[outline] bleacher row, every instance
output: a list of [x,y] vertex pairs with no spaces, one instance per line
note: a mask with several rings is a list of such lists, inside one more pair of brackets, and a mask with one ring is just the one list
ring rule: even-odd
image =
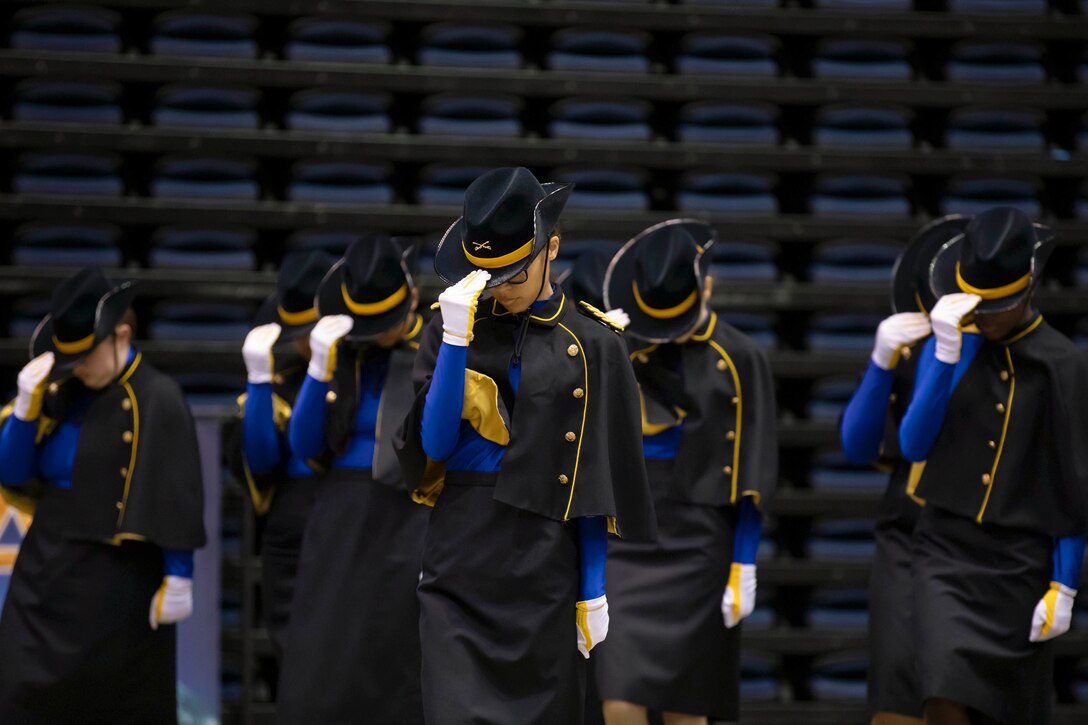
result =
[[[0,382],[10,388],[53,284],[77,266],[95,263],[143,283],[138,308],[145,352],[199,399],[227,401],[244,386],[239,348],[257,305],[273,286],[275,270],[288,253],[318,247],[337,253],[366,230],[385,230],[414,246],[425,299],[440,289],[430,267],[435,238],[455,216],[464,187],[486,167],[524,163],[546,179],[575,181],[557,271],[561,276],[582,250],[621,242],[647,224],[680,213],[708,218],[724,239],[714,250],[715,307],[769,349],[778,382],[783,489],[760,551],[760,606],[746,625],[743,686],[745,722],[863,722],[867,566],[872,554],[871,525],[885,474],[849,465],[836,447],[835,421],[862,369],[876,324],[887,309],[887,278],[902,243],[930,217],[1011,203],[1063,233],[1040,298],[1047,317],[1088,346],[1088,61],[1086,3],[1009,0],[814,0],[804,3],[765,0],[485,2],[324,2],[303,18],[290,0],[241,0],[230,15],[208,0],[193,0],[183,12],[165,0],[115,0],[76,6],[13,6],[2,15],[0,173],[0,299]],[[224,721],[251,722],[270,713],[275,683],[257,609],[253,519],[236,486],[224,498]],[[1059,694],[1068,723],[1088,714],[1088,641],[1076,631],[1060,639]],[[1088,628],[1088,606],[1078,606],[1078,629]]]

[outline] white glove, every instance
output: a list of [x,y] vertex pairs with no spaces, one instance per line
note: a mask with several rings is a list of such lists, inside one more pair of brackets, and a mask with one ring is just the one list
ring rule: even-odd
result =
[[757,586],[755,564],[748,564],[732,563],[728,583],[724,593],[721,606],[725,625],[729,629],[735,626],[744,618],[751,614],[754,609]]
[[322,382],[330,381],[336,368],[336,353],[341,339],[352,330],[355,321],[348,315],[333,315],[320,319],[311,332],[310,337],[311,356],[308,368],[308,374],[315,379]]
[[949,364],[954,364],[959,361],[962,344],[961,327],[964,318],[974,310],[981,300],[978,295],[963,293],[953,293],[940,298],[930,314],[931,325],[936,339],[935,357],[940,361]]
[[606,639],[608,631],[609,621],[607,597],[603,595],[591,600],[576,602],[576,617],[578,649],[587,660],[590,656],[589,652],[593,647]]
[[902,349],[914,343],[930,334],[931,328],[929,320],[925,314],[918,312],[894,314],[881,322],[877,329],[876,340],[871,358],[874,363],[883,370],[891,370],[896,367]]
[[276,322],[256,327],[249,332],[245,339],[242,350],[248,376],[248,383],[259,384],[271,382],[274,365],[272,349],[281,332],[281,327]]
[[49,375],[55,361],[54,353],[46,352],[33,359],[23,367],[18,375],[17,382],[18,391],[14,406],[14,413],[17,418],[24,421],[33,421],[39,417]]
[[490,273],[482,270],[473,270],[457,283],[441,293],[438,299],[442,314],[443,326],[443,341],[449,344],[466,347],[472,341],[472,330],[478,301],[490,278]]
[[1071,622],[1074,601],[1077,591],[1059,583],[1052,581],[1049,589],[1036,605],[1033,615],[1029,642],[1042,642],[1058,637],[1069,630]]
[[151,601],[149,616],[149,622],[152,629],[157,630],[160,624],[171,624],[184,620],[192,614],[193,608],[192,579],[178,576],[167,576]]
[[618,327],[625,329],[630,323],[630,316],[621,308],[615,308],[604,313],[606,320]]

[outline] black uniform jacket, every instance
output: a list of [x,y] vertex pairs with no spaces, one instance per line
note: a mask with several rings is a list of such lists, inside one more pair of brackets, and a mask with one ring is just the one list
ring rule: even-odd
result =
[[[589,308],[578,307],[559,290],[529,317],[520,364],[523,368],[516,398],[508,381],[508,370],[523,317],[508,312],[492,299],[479,302],[466,364],[476,379],[490,379],[497,388],[496,408],[510,434],[495,489],[494,500],[559,521],[588,516],[611,517],[617,534],[630,540],[650,540],[656,536],[656,521],[642,456],[637,387],[622,337]],[[426,325],[414,372],[419,395],[398,434],[397,446],[408,485],[417,501],[433,504],[442,485],[444,467],[426,459],[420,434],[423,406],[443,333],[440,312]],[[483,412],[481,427],[496,428],[485,419],[493,414]]]
[[[145,540],[167,549],[194,549],[205,545],[202,472],[193,418],[177,382],[143,362],[139,352],[117,381],[97,395],[85,414],[78,439],[71,491],[62,496],[44,496],[34,513],[37,525],[47,525],[71,539],[118,543],[126,539]],[[71,377],[50,388],[45,397],[38,435],[48,435],[66,416],[66,409],[74,398],[84,392],[83,384]],[[30,489],[20,485],[17,494]]]
[[1088,357],[1069,340],[1039,317],[1002,343],[984,342],[950,397],[943,425],[929,455],[915,493],[929,504],[981,522],[1028,529],[1058,537],[1088,535]]
[[919,513],[921,501],[912,495],[925,463],[913,464],[902,457],[899,445],[899,424],[908,409],[911,400],[919,356],[923,354],[925,339],[901,350],[900,359],[893,372],[893,382],[886,415],[885,430],[877,466],[890,472],[889,482],[883,495],[878,514],[878,519],[885,522],[896,521],[913,526]]
[[643,432],[650,435],[683,422],[683,433],[673,471],[671,499],[703,505],[722,506],[736,503],[740,496],[753,496],[758,504],[772,496],[776,487],[778,466],[777,426],[774,381],[767,357],[755,342],[711,313],[697,332],[684,344],[640,346],[633,341],[631,359],[641,390],[643,410]]

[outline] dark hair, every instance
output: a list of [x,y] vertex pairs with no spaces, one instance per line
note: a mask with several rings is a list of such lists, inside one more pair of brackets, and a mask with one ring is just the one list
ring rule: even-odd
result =
[[128,325],[132,329],[133,337],[135,337],[137,326],[137,317],[133,308],[128,307],[117,324],[120,325]]

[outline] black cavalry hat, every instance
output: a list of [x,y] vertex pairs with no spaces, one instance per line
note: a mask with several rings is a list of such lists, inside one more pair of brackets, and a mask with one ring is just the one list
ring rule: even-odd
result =
[[540,183],[527,168],[497,168],[482,174],[466,189],[462,216],[452,224],[440,241],[435,256],[435,271],[447,284],[454,284],[474,269],[483,269],[492,274],[487,287],[494,287],[504,283],[524,270],[546,246],[573,188],[570,184]]
[[937,252],[949,241],[962,234],[970,220],[969,216],[953,214],[932,221],[915,233],[897,259],[892,271],[892,308],[895,313],[912,312],[929,312],[938,300],[930,285],[930,265]]
[[386,234],[374,233],[363,237],[352,243],[341,260],[332,267],[321,284],[317,296],[317,309],[320,316],[344,314],[354,318],[354,325],[345,340],[363,341],[382,335],[404,320],[411,310],[413,281],[405,261],[406,254],[396,242]]
[[99,268],[85,268],[59,284],[51,298],[50,311],[34,331],[30,345],[31,358],[52,351],[55,355],[54,372],[70,369],[99,344],[110,336],[130,306],[135,295],[134,282],[116,283],[106,278]]
[[930,277],[933,293],[939,297],[949,293],[966,292],[979,295],[982,299],[975,311],[983,314],[1007,311],[1019,305],[1031,292],[1053,250],[1055,236],[1049,228],[1032,222],[1023,211],[1009,207],[995,207],[975,216],[966,226],[963,234],[944,244],[931,262]]
[[277,283],[277,291],[265,300],[257,314],[255,325],[275,323],[281,325],[280,341],[293,339],[309,333],[318,320],[318,315],[315,300],[321,282],[336,260],[332,255],[321,250],[314,250],[307,253],[298,252],[286,255],[282,261]]
[[630,334],[652,342],[663,343],[671,341],[692,330],[699,323],[707,260],[706,254],[716,239],[716,232],[704,222],[688,219],[674,219],[649,227],[631,240],[615,255],[607,271],[604,288],[605,303],[608,309],[622,308],[632,320],[627,329]]
[[571,267],[569,275],[563,283],[570,298],[577,301],[583,301],[603,311],[607,310],[604,300],[604,282],[607,270],[617,250],[614,246],[610,245],[606,248],[591,249],[578,256]]

